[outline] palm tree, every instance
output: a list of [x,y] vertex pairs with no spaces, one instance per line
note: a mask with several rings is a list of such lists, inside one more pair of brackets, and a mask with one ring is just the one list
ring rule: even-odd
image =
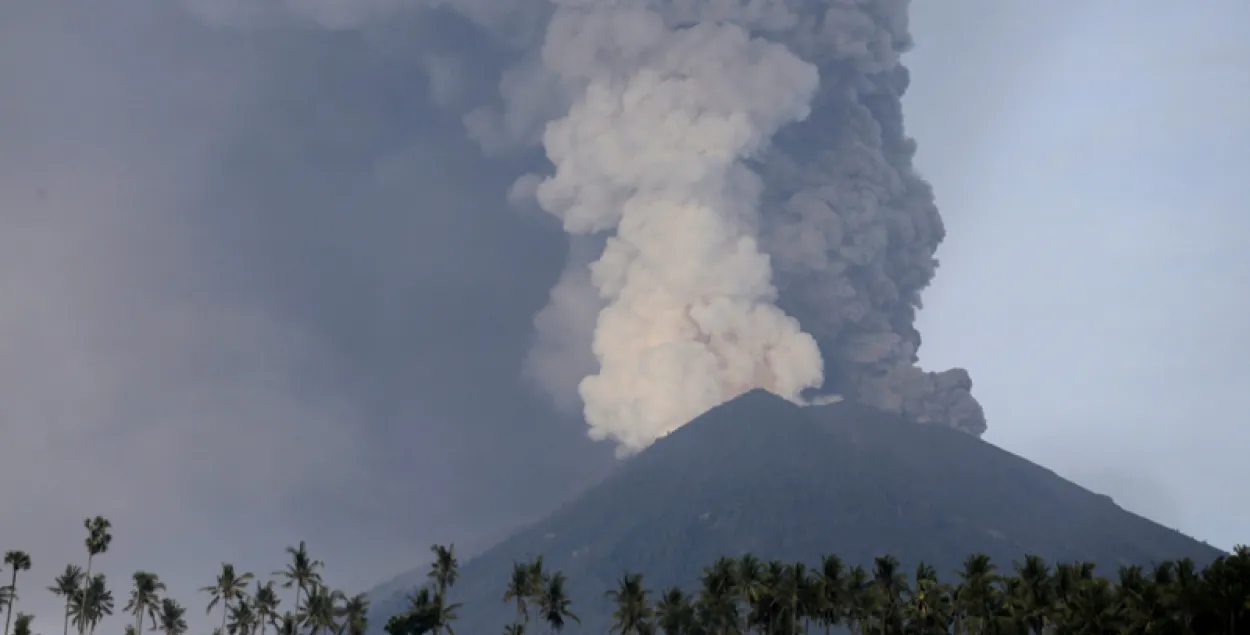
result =
[[266,626],[271,624],[277,627],[278,623],[278,608],[281,601],[273,587],[273,582],[267,582],[263,585],[257,580],[256,590],[253,595],[252,600],[260,630],[260,635],[264,635]]
[[31,626],[34,616],[22,613],[18,613],[16,617],[16,621],[13,635],[33,635]]
[[694,627],[694,609],[687,594],[679,587],[671,587],[666,590],[657,603],[655,609],[658,627],[667,635],[688,635]]
[[543,556],[541,554],[528,564],[529,591],[528,595],[530,602],[536,605],[540,604],[546,589],[546,584],[548,580],[548,575],[544,568]]
[[764,590],[764,567],[762,561],[752,554],[748,553],[741,556],[736,564],[725,557],[712,566],[723,570],[727,579],[731,579],[741,602],[748,607],[755,606]]
[[525,624],[529,623],[528,601],[533,595],[533,585],[530,576],[531,565],[514,562],[512,574],[502,600],[504,603],[515,602],[517,616],[519,620],[523,620]]
[[297,616],[302,624],[311,630],[311,635],[315,635],[323,630],[334,632],[337,626],[336,619],[338,612],[338,602],[343,595],[338,591],[332,591],[323,585],[318,585],[305,595],[304,605],[300,607]]
[[343,618],[342,631],[349,635],[365,635],[368,627],[368,614],[370,603],[368,596],[362,593],[345,599],[339,611],[339,616]]
[[13,606],[17,598],[17,593],[16,582],[19,571],[28,571],[31,567],[31,559],[28,553],[21,551],[10,551],[5,553],[4,560],[4,564],[9,566],[12,570],[11,581],[9,588],[4,635],[8,635],[12,616]]
[[1082,580],[1070,602],[1071,610],[1067,617],[1068,624],[1057,624],[1059,632],[1075,635],[1092,635],[1118,632],[1121,622],[1112,588],[1106,579],[1100,578]]
[[298,631],[299,619],[289,611],[283,614],[277,625],[277,635],[294,635]]
[[409,597],[409,609],[403,613],[392,617],[383,629],[390,635],[423,635],[432,633],[436,635],[445,631],[450,635],[455,635],[450,623],[457,619],[456,611],[460,604],[446,604],[443,597],[431,592],[430,587],[422,587]]
[[846,617],[847,622],[852,630],[865,630],[872,617],[876,601],[867,571],[862,566],[856,565],[848,571],[846,586],[848,599]]
[[1052,590],[1054,603],[1051,607],[1051,621],[1059,622],[1067,618],[1072,600],[1075,596],[1077,588],[1082,582],[1081,576],[1076,566],[1071,563],[1058,563],[1051,577],[1050,585]]
[[1176,561],[1175,578],[1171,586],[1172,600],[1180,616],[1181,632],[1187,635],[1193,635],[1195,631],[1194,626],[1195,617],[1203,600],[1202,580],[1193,559],[1186,558]]
[[[965,558],[963,570],[959,574],[961,580],[955,592],[956,632],[966,632],[984,635],[990,630],[992,621],[997,614],[996,608],[998,593],[996,586],[1000,578],[989,556],[983,553],[975,553]],[[964,626],[968,626],[968,631],[964,631]]]
[[1250,604],[1247,600],[1250,596],[1250,550],[1238,545],[1232,556],[1220,556],[1202,572],[1202,577],[1206,600],[1205,605],[1207,628],[1209,632],[1243,633],[1247,629],[1239,627],[1250,615],[1243,616]]
[[428,607],[427,612],[430,630],[435,635],[445,632],[449,635],[455,635],[450,624],[458,618],[456,611],[462,606],[457,603],[447,603],[444,595],[436,595],[432,602],[428,601],[428,591],[426,597]]
[[953,621],[953,603],[948,585],[940,583],[935,568],[921,562],[917,567],[914,586],[910,592],[906,607],[909,627],[916,635],[945,635],[950,632]]
[[237,602],[229,607],[229,617],[226,627],[226,632],[229,635],[252,635],[258,623],[258,617],[253,608],[253,603],[245,600]]
[[1026,633],[1040,635],[1048,626],[1050,622],[1049,612],[1054,604],[1053,593],[1050,582],[1051,575],[1048,565],[1039,556],[1026,554],[1024,562],[1016,564],[1016,578],[1018,582],[1017,591],[1011,596],[1013,607]]
[[830,595],[827,591],[827,584],[826,579],[820,569],[812,569],[802,585],[799,603],[800,613],[803,619],[803,631],[810,634],[813,623],[827,632],[831,630],[830,618],[834,616],[835,612],[830,602]]
[[901,614],[902,596],[908,591],[906,578],[899,570],[899,562],[892,554],[875,558],[872,576],[874,589],[882,604],[877,618],[880,623],[880,631],[883,635],[888,632],[896,632],[901,630]]
[[697,603],[698,609],[698,621],[702,623],[711,635],[731,635],[740,631],[740,622],[736,596],[739,591],[735,562],[726,558],[722,558],[713,565],[705,569],[701,581],[702,585]]
[[308,554],[305,541],[301,540],[297,548],[288,546],[285,551],[291,557],[291,561],[284,570],[274,572],[273,575],[284,578],[283,588],[295,588],[294,606],[299,608],[300,604],[301,591],[306,592],[314,586],[320,584],[321,580],[319,569],[323,568],[324,563],[318,560],[313,560]]
[[48,590],[59,597],[65,597],[63,635],[68,635],[68,631],[70,615],[70,603],[76,593],[82,588],[85,576],[81,568],[72,564],[66,566],[65,571],[55,579],[53,586],[48,587]]
[[[84,578],[85,583],[82,592],[81,607],[88,607],[93,604],[87,596],[95,580],[91,575],[94,556],[107,552],[112,540],[111,527],[111,522],[101,516],[84,519],[84,527],[88,533],[85,543],[88,553],[88,561]],[[79,635],[83,635],[88,623],[87,618],[79,619],[78,625]],[[111,615],[111,605],[109,609]]]
[[152,630],[158,630],[164,635],[184,635],[189,628],[185,619],[185,610],[176,600],[162,597],[158,616]]
[[[1166,603],[1159,593],[1162,589],[1153,582],[1161,570],[1157,565],[1153,575],[1148,578],[1141,566],[1120,566],[1117,596],[1117,602],[1127,630],[1133,633],[1154,633],[1167,629],[1167,616],[1165,612]],[[1163,578],[1167,579],[1169,574],[1163,573]]]
[[[777,559],[765,564],[759,574],[758,589],[752,602],[742,601],[747,611],[744,622],[739,627],[744,633],[753,630],[771,633],[775,628],[781,613],[782,604],[781,595],[781,582],[785,575],[785,564]],[[745,582],[739,577],[738,584],[740,589]]]
[[619,582],[617,589],[609,590],[606,595],[615,603],[614,620],[611,632],[623,635],[649,635],[652,631],[651,619],[654,614],[647,597],[648,592],[643,583],[642,574],[626,573]]
[[238,574],[231,563],[222,563],[222,567],[214,585],[203,587],[200,592],[210,593],[211,600],[207,606],[206,613],[210,613],[218,603],[222,603],[221,629],[225,632],[229,609],[231,603],[244,597],[246,593],[246,588],[253,578],[253,574],[249,572]]
[[775,603],[776,619],[776,627],[772,630],[788,635],[795,635],[799,629],[804,614],[801,602],[806,593],[805,586],[808,578],[806,565],[800,562],[791,564],[780,563],[779,574],[774,578],[772,595]]
[[562,572],[557,571],[549,576],[539,605],[543,619],[547,622],[554,633],[559,633],[566,624],[566,620],[570,619],[580,624],[578,616],[571,611],[572,600],[567,596],[566,585],[567,580]]
[[447,589],[454,585],[459,576],[458,563],[454,553],[454,544],[445,547],[438,544],[431,546],[430,550],[434,555],[430,570],[427,577],[435,583],[438,595],[445,596]]
[[[1175,562],[1169,561],[1164,561],[1153,566],[1149,574],[1150,601],[1152,605],[1151,619],[1156,625],[1152,627],[1147,627],[1149,632],[1175,632],[1180,630],[1180,621],[1177,617],[1176,604],[1176,595],[1173,589],[1176,566]],[[1054,612],[1057,607],[1052,606],[1052,621]]]
[[96,628],[104,618],[113,615],[115,603],[112,591],[107,587],[105,574],[97,574],[93,579],[89,596],[88,614],[90,621],[89,633],[93,634]]
[[133,574],[133,586],[128,603],[124,609],[136,617],[135,632],[142,633],[144,614],[150,615],[154,624],[156,622],[160,599],[158,594],[166,589],[165,585],[161,582],[156,574],[143,571],[138,571]]
[[820,623],[824,625],[826,635],[830,632],[833,626],[839,626],[849,609],[849,596],[846,577],[845,565],[841,559],[835,555],[826,555],[821,558],[818,586],[820,598],[817,612]]
[[96,574],[86,585],[86,590],[81,596],[75,595],[70,608],[70,612],[74,623],[82,633],[89,631],[93,633],[95,628],[104,617],[112,615],[115,605],[112,593],[107,587],[106,577],[102,574]]

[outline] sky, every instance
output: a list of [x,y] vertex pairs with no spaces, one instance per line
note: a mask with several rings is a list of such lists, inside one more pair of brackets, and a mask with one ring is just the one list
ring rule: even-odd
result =
[[[563,235],[506,203],[508,185],[534,157],[484,154],[466,135],[457,110],[498,88],[493,69],[508,55],[447,17],[400,15],[346,13],[332,0],[309,4],[317,21],[292,20],[257,31],[222,22],[224,2],[15,0],[0,8],[0,319],[0,549],[28,550],[35,563],[19,608],[40,615],[36,631],[54,632],[58,602],[41,589],[68,563],[84,560],[82,518],[102,513],[115,523],[113,548],[98,563],[116,588],[136,569],[156,570],[191,609],[223,560],[264,575],[284,565],[283,547],[305,538],[337,587],[360,592],[418,562],[433,541],[477,542],[548,509],[612,468],[612,448],[586,441],[583,422],[557,412],[520,375],[535,315],[567,260]],[[921,320],[924,366],[969,368],[990,424],[986,439],[1108,495],[1130,509],[1226,549],[1250,534],[1243,447],[1250,446],[1250,333],[1243,315],[1250,307],[1250,258],[1236,246],[1250,231],[1242,210],[1250,188],[1250,119],[1237,107],[1250,98],[1250,45],[1234,29],[1250,18],[1250,5],[1232,0],[1187,4],[1142,0],[1128,15],[1110,5],[952,0],[913,7],[912,86],[905,105],[919,167],[934,185],[949,233]]]
[[[1250,9],[1240,2],[1143,3],[1128,17],[1108,3],[1073,11],[1074,3],[1008,3],[953,30],[940,29],[937,3],[920,3],[913,9],[918,46],[910,61],[914,83],[908,104],[910,130],[919,142],[918,166],[933,182],[950,231],[918,327],[926,336],[921,363],[941,367],[956,363],[969,367],[990,424],[986,439],[1109,495],[1125,507],[1226,549],[1250,536],[1250,494],[1237,485],[1250,476],[1239,448],[1250,447],[1250,330],[1243,315],[1250,309],[1250,259],[1241,246],[1250,232],[1245,203],[1250,194],[1250,120],[1241,106],[1250,98],[1250,48],[1234,26]],[[942,3],[942,10],[975,16],[985,2]]]

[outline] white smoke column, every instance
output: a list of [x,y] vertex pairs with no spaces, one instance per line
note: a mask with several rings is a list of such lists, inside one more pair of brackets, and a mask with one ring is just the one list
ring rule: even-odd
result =
[[556,172],[537,187],[536,196],[544,209],[562,219],[566,232],[580,234],[615,230],[599,259],[591,265],[591,280],[606,303],[597,320],[592,344],[600,372],[582,379],[579,388],[592,438],[616,440],[622,455],[641,449],[707,410],[757,386],[798,402],[801,390],[823,383],[823,364],[815,340],[776,306],[770,261],[757,244],[757,204],[762,184],[743,162],[765,149],[776,129],[806,117],[820,78],[815,67],[791,54],[784,46],[752,37],[737,25],[704,23],[687,29],[670,29],[659,16],[639,5],[621,2],[610,8],[569,0],[557,5],[542,52],[544,64],[571,89],[575,99],[567,115],[548,124],[542,141]]

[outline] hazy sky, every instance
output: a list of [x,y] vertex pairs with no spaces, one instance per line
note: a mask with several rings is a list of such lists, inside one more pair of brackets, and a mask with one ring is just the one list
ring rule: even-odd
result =
[[[582,423],[558,416],[517,377],[535,313],[566,260],[562,235],[505,205],[506,189],[524,158],[486,160],[446,108],[493,91],[500,52],[481,45],[468,57],[448,54],[476,40],[455,20],[397,18],[359,30],[326,30],[297,22],[258,32],[211,27],[169,0],[14,0],[0,4],[0,488],[0,550],[27,549],[35,561],[20,609],[38,613],[37,631],[55,632],[60,608],[43,588],[67,562],[82,562],[82,517],[104,513],[116,525],[113,550],[99,560],[121,599],[134,569],[154,569],[199,617],[194,589],[209,584],[222,559],[264,574],[283,565],[282,547],[305,537],[346,590],[362,590],[419,560],[432,540],[465,540],[543,511],[609,468],[611,450],[585,441]],[[1085,3],[948,0],[914,8],[913,86],[906,105],[922,168],[933,182],[950,231],[922,321],[926,365],[968,367],[989,417],[988,439],[1118,499],[1122,504],[1224,548],[1250,537],[1244,447],[1250,446],[1250,326],[1250,257],[1233,248],[1250,237],[1244,202],[1250,194],[1250,46],[1235,28],[1250,21],[1250,5],[1236,0],[1135,2],[1131,15]]]
[[[949,229],[937,282],[930,288],[920,328],[927,338],[921,361],[939,367],[960,363],[970,369],[990,423],[987,439],[1114,497],[1121,505],[1225,548],[1250,539],[1250,492],[1238,485],[1250,477],[1242,449],[1250,444],[1250,263],[1244,246],[1250,238],[1250,112],[1250,45],[1239,33],[1250,6],[1236,0],[1193,3],[1139,2],[1130,15],[1115,3],[1026,3],[960,2],[919,4],[913,9],[918,46],[910,61],[914,83],[908,104],[910,131],[919,139],[919,166],[933,180]],[[988,14],[973,9],[993,4],[1000,7]],[[966,21],[951,29],[954,12]]]

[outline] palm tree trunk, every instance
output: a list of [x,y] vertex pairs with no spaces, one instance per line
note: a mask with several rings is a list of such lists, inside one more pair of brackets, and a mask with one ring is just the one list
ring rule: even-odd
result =
[[[300,592],[303,588],[302,583],[295,583],[295,603],[293,607],[293,615],[298,613],[299,609],[298,605],[300,597]],[[297,621],[293,627],[293,633],[300,633],[300,625]]]
[[8,605],[6,615],[5,629],[4,631],[5,635],[8,635],[9,626],[9,622],[12,615],[12,612],[14,600],[11,598]]
[[71,596],[67,594],[66,599],[64,614],[63,635],[68,635],[68,629],[70,617],[70,610]]
[[224,599],[222,603],[223,605],[223,609],[221,625],[221,635],[225,635],[226,631],[226,623],[228,612],[229,599]]
[[84,634],[87,626],[85,616],[88,607],[87,605],[88,593],[90,588],[93,559],[93,554],[89,553],[88,564],[86,570],[82,595],[81,610],[84,614],[83,619],[79,620],[78,629],[80,635]]
[[5,624],[4,635],[8,635],[13,609],[13,605],[17,599],[16,594],[16,585],[17,569],[15,564],[12,574],[12,581],[9,587],[10,591],[9,603],[8,604]]

